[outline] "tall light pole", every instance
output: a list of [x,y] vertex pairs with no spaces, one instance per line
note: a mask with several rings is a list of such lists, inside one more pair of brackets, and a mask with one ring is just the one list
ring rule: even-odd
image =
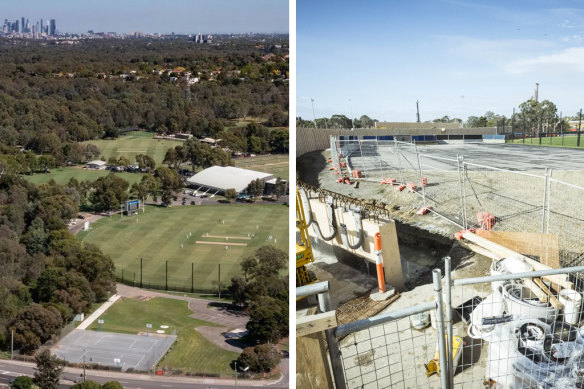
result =
[[234,362],[235,366],[235,388],[237,388],[238,387],[237,382],[237,361]]
[[315,128],[317,128],[317,124],[316,119],[314,107],[314,100],[312,97],[311,100],[312,108],[313,112],[314,122]]
[[353,131],[354,129],[354,121],[352,107],[352,103],[351,99],[348,100],[350,104],[351,117],[352,129]]

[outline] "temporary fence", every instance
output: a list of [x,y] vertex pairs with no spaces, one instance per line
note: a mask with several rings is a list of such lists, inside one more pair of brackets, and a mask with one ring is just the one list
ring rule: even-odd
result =
[[583,318],[582,295],[584,291],[584,266],[534,271],[527,260],[512,256],[492,263],[490,276],[474,278],[452,279],[450,257],[444,258],[446,272],[442,281],[440,269],[433,270],[433,300],[403,309],[389,311],[370,318],[342,325],[327,330],[327,342],[336,388],[535,388],[579,388],[584,384],[584,327],[580,327]]
[[433,155],[427,150],[421,153],[419,145],[395,140],[363,139],[356,137],[331,137],[331,157],[334,167],[340,173],[346,167],[347,174],[364,181],[383,184],[388,188],[402,189],[415,194],[410,201],[411,205],[442,216],[462,229],[481,228],[495,234],[499,231],[507,233],[521,233],[524,241],[531,247],[527,249],[529,255],[539,256],[545,245],[551,247],[546,254],[547,259],[553,262],[556,267],[581,264],[581,254],[584,250],[584,240],[579,239],[578,231],[584,228],[584,202],[578,201],[584,194],[584,188],[552,178],[553,173],[551,169],[536,172],[502,169],[474,163],[463,155],[454,155],[450,158]]

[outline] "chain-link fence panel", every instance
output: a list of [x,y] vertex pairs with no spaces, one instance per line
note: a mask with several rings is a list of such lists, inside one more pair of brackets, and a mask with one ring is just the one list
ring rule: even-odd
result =
[[416,330],[413,326],[429,326],[430,320],[430,311],[406,317],[394,321],[349,334],[339,342],[347,389],[366,388],[370,389],[387,388],[440,388],[440,378],[436,373],[428,378],[426,365],[436,358],[437,348],[437,331],[433,328]]
[[546,192],[546,180],[545,176],[505,170],[465,162],[463,166],[462,177],[464,185],[462,194],[464,211],[466,216],[467,228],[475,227],[490,230],[513,231],[531,233],[541,233],[544,214],[544,207]]
[[489,272],[494,276],[471,279],[461,279],[453,280],[451,303],[454,313],[452,324],[453,346],[457,347],[457,338],[463,341],[453,353],[453,388],[578,388],[584,383],[584,332],[580,331],[582,306],[582,294],[584,290],[583,267],[564,269],[564,273],[537,276],[539,272],[533,272],[529,263],[514,257],[493,262]]
[[582,239],[582,232],[584,229],[584,188],[568,183],[549,178],[548,185],[548,196],[546,206],[546,214],[545,231],[552,243],[551,249],[559,251],[559,261],[562,266],[576,266],[584,264],[584,239]]

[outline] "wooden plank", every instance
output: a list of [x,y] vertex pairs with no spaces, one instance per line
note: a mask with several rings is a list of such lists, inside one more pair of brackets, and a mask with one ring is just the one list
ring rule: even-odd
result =
[[299,337],[305,336],[313,333],[323,331],[327,329],[337,327],[336,312],[334,311],[330,311],[323,313],[303,317],[297,319],[296,324],[296,336]]
[[317,389],[324,388],[333,389],[334,387],[324,343],[323,334],[318,333],[296,338],[296,389]]
[[553,293],[542,280],[538,278],[534,278],[533,280],[548,296],[550,302],[555,308],[559,310],[563,309],[563,304],[559,302],[559,301]]
[[[405,290],[405,285],[404,272],[403,272],[395,222],[394,220],[391,220],[386,223],[378,226],[378,230],[381,235],[381,245],[384,271],[386,282],[396,289],[398,291]],[[375,226],[371,226],[367,231],[374,231]],[[368,224],[366,220],[363,227],[367,227]]]
[[540,262],[552,268],[560,268],[558,235],[520,232],[496,231],[477,230],[476,234],[507,248],[521,254],[535,256],[539,257]]
[[526,286],[543,302],[547,303],[549,297],[533,280],[529,278],[524,278],[523,281],[525,286]]
[[[463,233],[463,238],[481,247],[486,249],[503,258],[515,256],[523,260],[533,267],[534,270],[549,270],[550,267],[518,253],[480,236],[468,231]],[[544,276],[545,279],[560,285],[564,288],[573,289],[573,283],[569,282],[567,275],[551,275],[549,276]]]

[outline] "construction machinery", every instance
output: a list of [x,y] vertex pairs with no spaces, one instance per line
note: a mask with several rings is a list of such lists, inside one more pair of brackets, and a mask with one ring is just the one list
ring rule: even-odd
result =
[[296,192],[296,227],[299,233],[299,241],[297,237],[296,248],[296,287],[310,284],[316,281],[316,279],[310,275],[306,267],[310,263],[314,262],[314,257],[308,233],[308,229],[301,197],[297,189]]

